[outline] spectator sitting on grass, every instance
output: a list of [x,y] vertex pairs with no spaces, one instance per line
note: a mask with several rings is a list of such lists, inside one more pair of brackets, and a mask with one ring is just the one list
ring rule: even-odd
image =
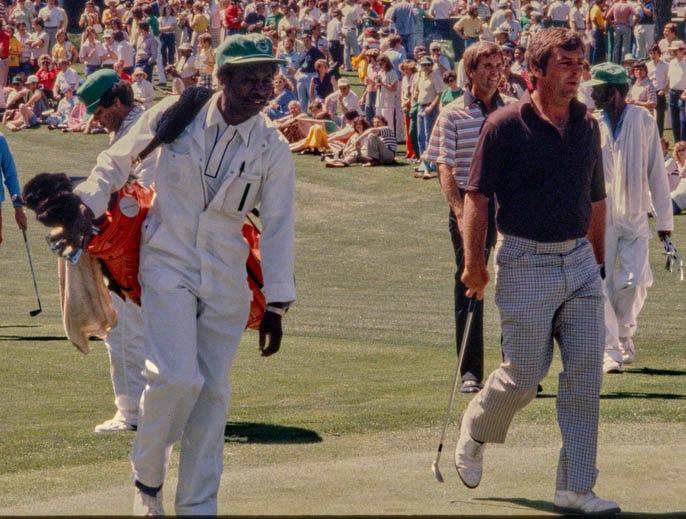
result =
[[76,105],[77,99],[74,95],[74,88],[67,83],[60,92],[61,99],[54,113],[46,117],[45,122],[49,130],[67,128],[70,116],[75,105]]
[[267,109],[267,114],[271,120],[279,120],[289,115],[289,103],[297,99],[293,91],[293,85],[290,80],[280,73],[273,79],[275,97],[270,103]]
[[38,79],[39,85],[46,97],[49,99],[53,99],[53,91],[55,84],[57,73],[53,65],[52,59],[47,54],[40,57],[39,62],[39,68],[35,74]]
[[308,107],[311,115],[302,112],[301,104],[297,101],[291,101],[288,106],[290,112],[288,116],[282,119],[277,122],[277,127],[283,134],[290,143],[294,143],[306,137],[312,124],[322,124],[323,121],[331,117],[323,110],[323,106],[321,102],[317,101],[312,102]]
[[140,67],[136,67],[133,74],[131,84],[134,96],[134,101],[138,104],[142,105],[145,109],[149,109],[152,105],[154,97],[154,87],[147,79],[147,75],[144,69]]
[[120,79],[130,82],[132,81],[131,75],[126,72],[123,60],[119,59],[114,65],[114,70],[118,75]]
[[28,100],[12,113],[11,118],[4,119],[6,126],[12,131],[19,131],[26,128],[34,128],[40,125],[42,121],[44,111],[48,109],[48,103],[44,93],[39,87],[38,79],[35,75],[31,75],[27,79],[26,85],[29,91],[29,95]]
[[364,166],[386,165],[395,163],[395,153],[397,146],[395,135],[388,126],[388,122],[381,116],[374,116],[372,128],[366,128],[366,121],[355,120],[354,125],[355,133],[348,141],[340,153],[338,158],[329,158],[325,160],[327,167],[346,167],[353,163],[360,163]]
[[58,71],[55,80],[53,90],[53,99],[61,99],[62,93],[66,91],[66,87],[70,86],[74,91],[78,88],[79,82],[79,78],[78,74],[74,68],[70,67],[70,60],[63,58],[58,61]]
[[355,111],[349,111],[344,116],[345,126],[340,129],[335,129],[330,125],[330,121],[327,121],[323,124],[313,124],[310,128],[306,137],[299,141],[288,146],[292,152],[299,152],[302,154],[324,154],[332,156],[341,150],[350,137],[354,134],[354,120],[359,117],[359,113]]

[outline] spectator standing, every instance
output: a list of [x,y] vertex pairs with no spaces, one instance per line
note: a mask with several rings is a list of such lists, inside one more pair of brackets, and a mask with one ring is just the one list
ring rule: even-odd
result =
[[[413,105],[412,96],[412,92],[413,78],[417,71],[415,60],[408,59],[401,64],[400,69],[402,74],[401,87],[401,105],[404,117],[406,141],[406,158],[414,163],[418,161],[417,151],[416,124],[416,120],[412,126],[416,130],[411,132],[411,114]],[[416,107],[412,117],[416,119]]]
[[633,22],[634,10],[627,0],[618,0],[608,10],[606,16],[607,20],[612,24],[614,31],[614,37],[612,61],[620,65],[624,56],[630,53],[631,47],[631,27]]
[[[190,22],[190,26],[192,30],[191,41],[191,45],[194,51],[197,49],[198,41],[199,36],[209,31],[210,22],[209,18],[204,11],[204,4],[199,1],[193,4],[192,11],[192,16]],[[264,10],[264,4],[259,3],[257,12],[263,14]],[[264,18],[262,14],[262,24],[264,20]]]
[[380,55],[378,61],[379,65],[378,82],[378,92],[376,102],[376,116],[382,117],[386,122],[386,124],[392,131],[396,140],[401,142],[405,140],[403,118],[400,103],[400,91],[401,85],[399,76],[392,64],[389,57],[385,55]]
[[224,20],[223,24],[226,31],[226,35],[230,35],[237,34],[241,29],[241,23],[243,19],[243,13],[238,0],[230,0],[228,5],[224,13]]
[[334,76],[334,70],[330,67],[325,59],[320,59],[315,62],[315,75],[311,80],[309,88],[309,98],[310,102],[315,100],[322,101],[334,91],[336,80]]
[[439,71],[433,68],[434,63],[430,57],[425,56],[419,61],[420,69],[417,75],[417,80],[414,97],[418,105],[418,115],[417,119],[419,155],[424,164],[415,171],[426,179],[433,177],[432,172],[436,167],[428,161],[424,155],[427,149],[433,126],[439,111],[440,95],[445,88]]
[[337,63],[336,71],[342,66],[344,59],[344,39],[342,21],[343,15],[340,9],[337,8],[332,11],[332,19],[327,23],[326,30],[326,39],[328,40],[330,56],[334,63]]
[[315,67],[317,60],[326,60],[325,56],[313,43],[311,33],[307,32],[303,36],[302,42],[304,47],[301,64],[295,76],[298,99],[300,102],[301,106],[309,106],[310,86],[312,80],[317,74]]
[[655,42],[655,25],[653,5],[653,0],[637,0],[637,9],[638,11],[636,24],[633,29],[636,45],[635,55],[638,60],[647,58],[648,51]]
[[18,23],[22,22],[28,27],[33,16],[32,10],[27,4],[26,0],[17,0],[10,10],[9,17],[9,22],[16,26]]
[[591,58],[591,64],[596,64],[605,61],[606,57],[606,32],[607,22],[605,18],[603,8],[604,0],[594,0],[589,13],[589,17],[591,24],[593,39]]
[[197,84],[198,69],[196,65],[195,58],[192,54],[192,49],[189,43],[184,43],[178,46],[178,53],[179,57],[174,66],[168,66],[166,71],[172,78],[172,92],[175,94],[181,94],[188,87]]
[[[0,132],[0,177],[10,195],[14,209],[14,218],[20,230],[25,231],[27,228],[27,218],[23,208],[21,197],[21,189],[15,163],[8,144],[5,137]],[[5,190],[0,186],[0,245],[3,241],[2,234],[2,203],[5,199]]]
[[549,18],[550,22],[553,27],[564,27],[568,26],[569,15],[571,10],[570,5],[560,0],[555,0],[549,4],[546,11],[547,17]]
[[8,24],[4,29],[7,33],[9,38],[8,65],[8,77],[13,77],[21,72],[20,62],[22,51],[22,45],[15,35],[15,28]]
[[465,49],[479,41],[479,36],[482,32],[483,21],[478,16],[478,7],[475,5],[471,5],[468,9],[466,14],[462,15],[453,28],[456,33],[464,40]]
[[37,70],[38,62],[38,58],[42,55],[49,53],[49,37],[43,26],[44,23],[42,18],[33,18],[32,25],[33,31],[25,42],[30,49],[30,72]]
[[210,33],[203,33],[198,39],[199,48],[196,59],[196,66],[199,72],[198,85],[210,89],[212,88],[212,76],[215,65],[215,52],[212,46],[212,37]]
[[626,98],[626,103],[645,108],[655,118],[655,109],[657,105],[657,98],[655,89],[651,81],[648,77],[648,72],[646,64],[642,62],[638,62],[632,66],[632,71],[636,82],[632,85]]
[[375,114],[376,100],[378,93],[378,89],[379,81],[376,79],[380,72],[380,66],[378,62],[379,53],[377,49],[370,49],[365,52],[365,56],[367,61],[366,70],[364,81],[365,85],[365,90],[362,97],[363,103],[365,107],[365,116],[367,121],[371,121]]
[[[94,1],[89,0],[85,3],[84,10],[79,19],[78,25],[82,33],[89,27],[93,28],[97,34],[103,33],[103,28],[100,22],[100,18],[99,14],[95,9]],[[54,40],[51,35],[51,46],[54,45]],[[50,34],[46,24],[46,30],[50,36]],[[56,32],[54,36],[56,37]]]
[[122,61],[123,69],[128,75],[132,74],[135,64],[135,48],[130,43],[121,30],[114,33],[114,39],[116,43],[115,49],[119,60]]
[[79,52],[79,59],[85,66],[85,75],[87,76],[100,69],[101,67],[102,59],[106,52],[102,44],[97,40],[97,36],[94,29],[91,27],[87,27],[84,34],[85,37]]
[[103,39],[102,44],[104,52],[101,62],[101,67],[106,68],[113,69],[116,62],[119,58],[116,49],[117,45],[114,39],[114,32],[110,29],[106,29],[103,33]]
[[77,71],[70,66],[70,60],[63,58],[57,61],[58,67],[58,71],[56,75],[53,91],[53,96],[55,99],[59,99],[62,93],[66,91],[69,86],[74,92],[75,92],[79,84],[79,77]]
[[160,31],[160,47],[162,63],[164,68],[175,62],[175,50],[176,44],[175,39],[176,19],[172,5],[166,4],[161,11],[161,16],[159,21]]
[[220,4],[219,0],[209,0],[209,13],[208,13],[210,21],[209,31],[212,38],[212,47],[215,48],[221,43],[222,37],[222,18],[221,11],[222,7]]
[[442,108],[463,95],[463,89],[457,85],[457,76],[455,72],[451,71],[447,71],[442,75],[443,81],[447,86],[441,95],[440,102],[440,107]]
[[62,30],[59,30],[56,35],[56,41],[52,48],[51,55],[54,60],[67,59],[73,62],[78,56],[78,52],[75,46],[69,40],[66,31]]
[[359,54],[360,50],[358,42],[358,35],[357,26],[361,23],[361,19],[363,12],[361,6],[353,0],[345,0],[345,5],[341,9],[343,17],[342,20],[342,28],[344,36],[344,69],[347,71],[352,71],[352,64],[351,59],[353,55]]
[[7,84],[10,62],[9,64],[10,48],[10,34],[5,30],[3,21],[0,18],[0,88],[4,88]]
[[17,25],[17,32],[15,36],[18,41],[19,41],[21,50],[19,64],[21,71],[26,75],[30,74],[31,66],[31,62],[32,48],[29,42],[31,36],[27,31],[27,25],[23,22],[19,22]]
[[669,98],[669,106],[671,125],[674,138],[674,143],[686,139],[686,115],[684,111],[684,93],[686,90],[686,44],[679,40],[675,40],[670,45],[669,49],[672,59],[669,63],[668,70]]
[[668,71],[669,67],[667,63],[661,59],[662,53],[658,44],[654,44],[649,51],[650,59],[646,63],[648,72],[648,76],[651,81],[656,92],[656,118],[660,137],[662,137],[664,130],[664,120],[667,107],[666,95],[668,91]]
[[671,61],[672,57],[673,57],[670,52],[670,48],[674,42],[675,43],[678,44],[681,40],[677,38],[677,25],[671,22],[666,24],[663,30],[663,37],[658,43],[659,46],[662,53],[662,58],[667,62]]
[[38,17],[43,20],[45,30],[49,37],[49,50],[55,42],[56,32],[61,29],[66,29],[66,17],[64,12],[60,7],[56,5],[56,0],[47,0],[47,4],[38,12]]
[[291,83],[295,83],[295,77],[303,60],[303,54],[295,49],[294,39],[290,38],[285,38],[282,43],[282,49],[276,54],[281,64],[279,66],[282,75],[286,76]]
[[157,42],[150,31],[149,24],[146,22],[140,22],[138,25],[138,31],[135,48],[136,50],[135,59],[136,67],[141,67],[146,73],[148,77],[152,79],[152,71],[158,55]]

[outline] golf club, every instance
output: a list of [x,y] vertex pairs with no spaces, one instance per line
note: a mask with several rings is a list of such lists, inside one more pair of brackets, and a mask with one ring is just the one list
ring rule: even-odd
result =
[[473,296],[469,301],[465,326],[462,338],[461,345],[456,368],[453,378],[452,389],[444,422],[436,456],[432,464],[432,471],[437,481],[443,484],[444,480],[439,468],[439,464],[444,442],[446,429],[452,413],[452,409],[458,382],[461,371],[467,343],[476,304],[476,300]]
[[30,311],[30,316],[34,317],[38,315],[42,312],[42,308],[37,285],[36,278],[31,255],[27,238],[26,230],[22,230],[23,237],[26,249],[27,254],[32,277],[34,289],[38,304],[38,308]]

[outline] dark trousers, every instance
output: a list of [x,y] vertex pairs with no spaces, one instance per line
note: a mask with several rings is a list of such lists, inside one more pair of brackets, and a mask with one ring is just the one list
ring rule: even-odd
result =
[[597,29],[593,29],[593,44],[591,56],[591,64],[597,64],[605,61],[606,57],[606,40],[604,31]]
[[657,94],[656,113],[656,119],[659,131],[660,138],[663,136],[664,128],[664,124],[665,114],[667,106],[667,102],[665,94]]
[[671,124],[675,142],[681,141],[684,135],[684,116],[683,101],[679,98],[684,91],[671,89],[669,92],[669,107]]
[[[451,209],[449,216],[449,231],[454,249],[456,266],[454,295],[456,338],[456,348],[459,352],[462,341],[469,303],[469,299],[466,295],[466,287],[461,280],[464,269],[464,245],[458,229],[457,222],[454,214]],[[478,301],[475,308],[470,331],[466,346],[466,352],[462,365],[461,376],[463,381],[472,380],[479,382],[483,381],[483,301]],[[487,261],[496,238],[494,202],[492,198],[489,202],[489,218],[485,255]]]
[[161,53],[163,65],[164,66],[175,63],[175,35],[172,33],[162,33],[160,35]]
[[329,43],[329,51],[332,59],[336,64],[334,68],[334,76],[339,79],[340,76],[340,67],[342,66],[344,57],[344,50],[343,46],[339,40],[335,40],[330,42]]

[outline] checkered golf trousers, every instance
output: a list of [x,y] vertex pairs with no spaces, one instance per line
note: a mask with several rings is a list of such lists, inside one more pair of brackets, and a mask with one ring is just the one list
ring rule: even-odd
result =
[[561,353],[563,369],[559,376],[557,415],[563,442],[559,460],[556,489],[580,492],[591,491],[597,478],[596,461],[597,437],[604,337],[603,297],[599,272],[590,244],[585,238],[556,243],[544,243],[500,234],[496,249],[496,302],[501,315],[503,362],[488,378],[483,389],[469,404],[463,418],[473,438],[486,443],[503,443],[514,414],[535,398],[538,384],[549,370],[553,353],[553,339],[557,340]]

